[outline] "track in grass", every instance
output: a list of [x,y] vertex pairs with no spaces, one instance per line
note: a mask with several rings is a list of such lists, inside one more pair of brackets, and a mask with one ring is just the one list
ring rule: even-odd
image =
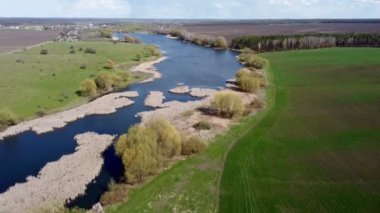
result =
[[334,48],[330,49],[269,53],[262,55],[270,60],[275,86],[275,104],[265,118],[251,131],[238,141],[229,153],[225,163],[220,189],[219,212],[280,212],[287,211],[310,212],[372,212],[380,209],[380,65],[380,49],[366,48]]

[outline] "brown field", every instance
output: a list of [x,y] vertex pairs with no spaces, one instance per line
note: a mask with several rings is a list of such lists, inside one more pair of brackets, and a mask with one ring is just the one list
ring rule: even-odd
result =
[[185,25],[185,28],[192,33],[209,35],[216,36],[225,36],[229,40],[235,37],[243,35],[286,35],[293,34],[316,33],[349,33],[353,32],[358,33],[369,33],[380,32],[380,23],[372,22],[374,23],[302,23],[280,24],[265,24],[243,23],[212,23],[190,24]]
[[0,54],[2,53],[6,53],[22,49],[29,46],[41,43],[52,40],[58,35],[58,32],[52,31],[46,31],[24,30],[14,30],[0,29]]

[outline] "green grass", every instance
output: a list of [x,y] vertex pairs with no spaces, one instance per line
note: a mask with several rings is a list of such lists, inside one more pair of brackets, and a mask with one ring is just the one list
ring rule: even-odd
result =
[[[76,42],[72,43],[64,42],[59,43],[52,43],[46,44],[40,47],[36,47],[22,52],[0,56],[0,109],[6,109],[15,113],[19,119],[28,119],[34,117],[38,111],[43,110],[49,112],[73,106],[87,101],[87,98],[82,98],[76,95],[80,82],[87,78],[93,78],[97,72],[105,70],[103,67],[106,63],[107,59],[111,59],[121,65],[114,70],[106,70],[112,72],[125,71],[132,65],[136,63],[134,59],[139,52],[144,56],[147,52],[143,45],[127,44],[120,43],[116,44],[109,42]],[[97,54],[88,54],[77,50],[81,47],[84,49],[89,47],[96,50]],[[131,75],[128,83],[132,83],[146,77],[143,75]],[[48,55],[40,55],[40,49],[48,49]],[[75,49],[75,54],[69,54],[71,44]],[[80,64],[84,64],[88,67],[85,69],[80,69]],[[19,59],[25,63],[15,62]],[[146,58],[143,60],[148,60],[152,58]]]
[[380,210],[380,80],[380,49],[362,48],[334,48],[334,49],[282,52],[263,54],[270,61],[275,85],[275,104],[262,121],[251,131],[238,141],[227,156],[221,182],[219,208],[220,212],[373,212]]

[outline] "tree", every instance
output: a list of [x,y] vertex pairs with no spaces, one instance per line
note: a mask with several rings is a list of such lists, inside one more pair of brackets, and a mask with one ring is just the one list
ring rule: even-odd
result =
[[124,38],[125,42],[128,43],[135,43],[136,39],[133,37],[127,34],[126,34]]
[[217,48],[226,49],[228,48],[228,44],[225,38],[221,36],[217,37],[216,37],[215,41],[215,45]]
[[245,108],[242,100],[240,96],[236,94],[229,92],[218,92],[214,97],[214,99],[212,103],[212,108],[214,108],[221,116],[225,117],[230,118],[234,116],[238,116],[243,114]]
[[101,37],[106,38],[112,38],[112,30],[109,28],[104,28],[100,30],[100,33]]
[[208,144],[198,136],[192,136],[183,141],[182,148],[182,152],[180,152],[184,155],[188,155],[198,153],[203,151],[207,149]]
[[94,81],[95,80],[87,79],[81,82],[79,91],[81,96],[87,97],[88,96],[93,96],[97,94],[97,87]]
[[86,48],[84,52],[86,53],[95,54],[96,54],[96,50],[92,48]]
[[179,155],[181,151],[181,136],[178,130],[167,120],[163,118],[156,118],[151,120],[147,123],[147,127],[153,130],[157,135],[158,151],[163,157],[170,158],[176,155]]
[[113,79],[114,81],[112,74],[108,72],[99,72],[96,76],[96,77],[95,81],[98,88],[105,91],[110,91],[112,89],[113,83]]
[[158,148],[157,142],[157,137],[156,133],[152,130],[146,127],[139,125],[135,125],[129,129],[127,134],[120,137],[116,144],[116,151],[118,155],[122,158],[123,164],[125,168],[125,175],[127,182],[132,184],[142,182],[145,177],[156,173],[158,168],[160,167],[161,161],[160,157],[157,152]]

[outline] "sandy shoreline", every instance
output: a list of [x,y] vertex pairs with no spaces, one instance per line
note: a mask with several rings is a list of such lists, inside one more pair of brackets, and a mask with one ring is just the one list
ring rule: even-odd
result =
[[162,77],[161,73],[156,69],[154,65],[160,63],[168,58],[166,57],[162,57],[156,60],[142,63],[131,69],[131,72],[140,72],[149,74],[152,76],[147,79],[139,83],[144,83],[151,82]]
[[46,133],[55,130],[53,129],[61,128],[67,125],[67,123],[71,122],[89,115],[100,114],[110,114],[116,112],[117,109],[128,106],[134,103],[134,102],[128,98],[138,97],[138,93],[133,91],[129,91],[125,92],[117,93],[112,93],[98,98],[93,101],[75,108],[53,114],[43,117],[28,121],[22,122],[14,126],[9,127],[4,131],[0,133],[0,142],[7,137],[16,135],[20,133],[25,132],[30,130],[40,134]]
[[68,199],[73,199],[80,195],[85,193],[86,185],[96,178],[100,171],[104,163],[102,154],[113,142],[114,136],[108,135],[99,135],[95,133],[86,133],[75,136],[78,145],[76,151],[72,154],[63,156],[57,161],[49,163],[40,171],[37,177],[28,177],[27,182],[14,185],[5,192],[0,195],[0,213],[25,212],[29,212],[33,210],[37,210],[42,207],[47,207],[55,203],[61,205]]

